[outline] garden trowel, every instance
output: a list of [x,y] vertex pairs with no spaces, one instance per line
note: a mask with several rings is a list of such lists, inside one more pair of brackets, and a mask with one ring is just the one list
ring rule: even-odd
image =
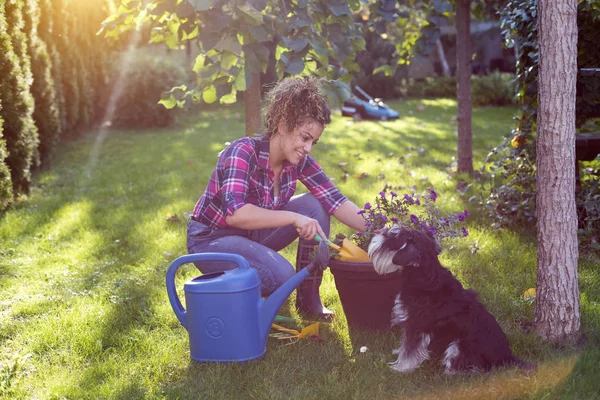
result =
[[[340,256],[340,261],[357,262],[370,262],[368,255],[363,249],[349,241],[347,238],[343,238],[342,247],[335,244],[328,240],[325,242],[328,246],[338,251]],[[323,240],[318,233],[314,239],[319,242]]]

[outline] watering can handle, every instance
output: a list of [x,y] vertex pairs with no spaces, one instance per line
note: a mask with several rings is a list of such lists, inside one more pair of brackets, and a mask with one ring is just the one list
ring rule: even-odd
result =
[[187,329],[187,325],[186,312],[177,294],[175,286],[175,276],[177,271],[182,265],[199,261],[228,261],[233,262],[237,265],[239,269],[251,269],[246,259],[237,254],[225,253],[208,253],[201,253],[191,254],[179,257],[170,265],[166,275],[166,286],[169,300],[174,311],[181,324]]

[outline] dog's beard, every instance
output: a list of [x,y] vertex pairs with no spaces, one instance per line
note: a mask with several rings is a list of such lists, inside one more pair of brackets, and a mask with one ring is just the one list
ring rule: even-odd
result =
[[380,234],[375,236],[374,236],[368,248],[368,255],[372,262],[375,270],[379,274],[384,274],[391,273],[400,269],[401,267],[393,263],[392,260],[395,254],[395,252],[387,250],[382,247],[385,237],[385,236]]

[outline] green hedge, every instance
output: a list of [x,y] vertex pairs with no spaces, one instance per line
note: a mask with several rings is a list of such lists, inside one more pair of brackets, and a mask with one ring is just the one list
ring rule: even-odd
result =
[[[111,118],[112,126],[122,128],[146,128],[167,126],[174,122],[178,109],[167,109],[158,103],[161,94],[175,86],[187,83],[188,75],[184,67],[166,58],[139,53],[127,66],[121,65],[120,61],[115,62],[111,81],[114,85],[109,85],[104,97],[105,104],[109,104],[113,90],[122,90],[114,109],[114,113]],[[125,68],[125,75],[121,76]]]
[[[514,81],[514,74],[494,72],[492,74],[479,76],[475,75],[471,77],[471,97],[473,106],[501,106],[515,103],[516,99],[516,87]],[[457,94],[456,90],[457,84],[455,77],[431,77],[420,80],[403,80],[401,86],[401,92],[408,97],[423,98],[456,98]]]
[[23,39],[21,34],[22,22],[21,9],[17,7],[18,3],[10,6],[4,0],[0,0],[0,101],[3,105],[2,116],[4,120],[3,133],[8,153],[6,163],[10,169],[12,182],[15,195],[28,192],[31,175],[31,171],[37,151],[38,143],[38,132],[33,119],[34,101],[30,91],[30,85],[26,79],[32,72],[25,73],[12,45],[13,39],[16,43],[21,52],[23,47],[19,41]]

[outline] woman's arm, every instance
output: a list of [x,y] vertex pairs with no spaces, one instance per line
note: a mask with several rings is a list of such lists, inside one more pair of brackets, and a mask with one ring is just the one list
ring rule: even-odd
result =
[[250,204],[246,204],[236,210],[233,214],[226,217],[226,221],[229,226],[241,229],[252,230],[281,227],[291,225],[297,228],[300,237],[310,240],[314,238],[317,233],[323,238],[327,237],[320,226],[317,220],[293,212],[282,210],[269,210]]
[[349,200],[343,203],[334,213],[333,216],[341,222],[346,225],[358,231],[366,231],[365,219],[358,213],[361,209]]

